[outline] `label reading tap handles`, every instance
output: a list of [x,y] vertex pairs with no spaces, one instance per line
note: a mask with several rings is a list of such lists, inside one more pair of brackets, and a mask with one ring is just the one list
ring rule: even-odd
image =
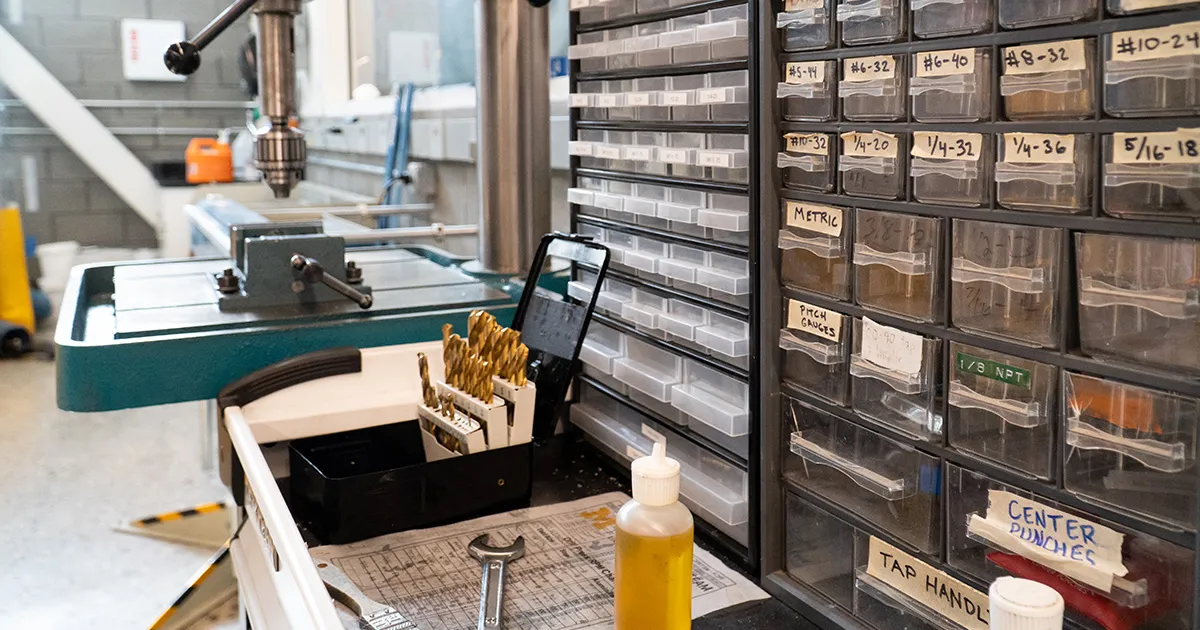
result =
[[1010,75],[1029,74],[1073,70],[1083,70],[1087,68],[1087,53],[1085,39],[1049,42],[1005,48],[1003,53],[1004,65],[1004,74]]
[[811,62],[790,62],[785,65],[784,74],[784,81],[788,84],[804,84],[823,83],[825,79],[825,75],[826,61],[813,61]]
[[1075,160],[1075,136],[1067,134],[1006,133],[1002,135],[1004,140],[1003,163],[1054,163],[1073,164]]
[[1171,132],[1115,133],[1113,139],[1113,162],[1119,164],[1200,164],[1200,129],[1179,129]]
[[933,77],[966,74],[973,74],[975,70],[975,49],[971,48],[915,53],[915,76],[920,77]]
[[799,153],[817,155],[829,155],[829,135],[822,133],[790,133],[784,135],[784,151],[791,153]]
[[930,132],[915,132],[911,152],[914,157],[934,159],[949,159],[969,161],[979,161],[982,152],[983,140],[982,134],[974,133]]
[[1113,61],[1139,61],[1200,54],[1200,22],[1189,22],[1162,27],[1114,33],[1110,39],[1110,56]]
[[879,79],[889,79],[895,77],[897,64],[895,58],[890,55],[877,56],[847,59],[843,60],[843,77],[846,81],[861,82]]
[[868,550],[869,556],[866,571],[867,575],[888,585],[928,607],[957,626],[971,630],[989,630],[989,599],[987,594],[979,591],[912,556],[906,552],[872,535],[869,541]]
[[863,132],[857,131],[852,131],[840,134],[843,142],[842,153],[846,155],[861,157],[875,157],[896,158],[898,154],[898,138],[894,135],[878,131]]

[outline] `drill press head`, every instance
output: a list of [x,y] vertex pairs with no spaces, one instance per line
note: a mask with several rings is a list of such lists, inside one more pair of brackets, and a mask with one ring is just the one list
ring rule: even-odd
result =
[[287,120],[277,120],[273,118],[268,129],[257,136],[256,143],[256,166],[261,172],[266,183],[273,191],[276,198],[287,198],[294,187],[304,178],[306,161],[306,146],[304,137],[302,132],[289,125]]

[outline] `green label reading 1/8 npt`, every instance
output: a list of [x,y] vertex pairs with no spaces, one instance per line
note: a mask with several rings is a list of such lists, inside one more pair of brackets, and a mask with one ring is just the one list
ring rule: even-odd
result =
[[1027,370],[972,356],[958,351],[956,357],[957,370],[962,373],[978,375],[987,378],[1027,389],[1031,387],[1031,373]]

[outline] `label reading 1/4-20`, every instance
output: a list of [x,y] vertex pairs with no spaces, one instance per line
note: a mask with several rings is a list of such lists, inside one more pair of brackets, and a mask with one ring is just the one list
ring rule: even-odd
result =
[[853,131],[841,134],[843,153],[851,156],[895,158],[898,154],[898,137],[881,131],[861,132]]
[[956,355],[956,368],[961,373],[982,376],[982,377],[1027,389],[1031,388],[1031,374],[1028,370],[973,356],[959,351]]

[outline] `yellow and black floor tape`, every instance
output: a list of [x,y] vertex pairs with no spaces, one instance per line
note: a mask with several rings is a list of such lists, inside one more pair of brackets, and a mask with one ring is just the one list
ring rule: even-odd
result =
[[[205,613],[216,605],[228,598],[227,592],[234,584],[230,553],[231,537],[192,579],[184,590],[148,629],[151,630],[164,630],[170,626],[172,621],[181,611],[190,607],[194,609],[188,616],[187,624],[193,621],[197,616]],[[214,574],[221,573],[221,579],[213,578]]]
[[226,503],[216,502],[194,506],[186,509],[163,513],[119,523],[116,527],[118,531],[175,542],[199,546],[213,550],[230,537],[230,521]]
[[133,522],[132,525],[136,527],[145,527],[160,523],[179,520],[194,516],[212,513],[225,509],[226,505],[220,502],[205,504],[182,510],[165,513],[141,519]]

